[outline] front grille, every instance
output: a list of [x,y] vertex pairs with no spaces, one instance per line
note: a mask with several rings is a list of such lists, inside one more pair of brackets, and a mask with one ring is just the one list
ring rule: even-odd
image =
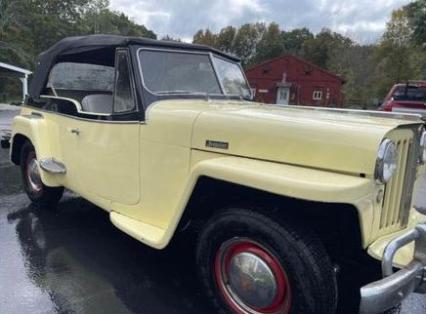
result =
[[416,169],[416,148],[413,144],[414,132],[409,129],[395,130],[390,137],[394,141],[397,146],[398,156],[397,169],[391,180],[386,184],[382,210],[380,220],[380,229],[386,229],[394,227],[406,227],[408,220],[408,216],[411,205]]

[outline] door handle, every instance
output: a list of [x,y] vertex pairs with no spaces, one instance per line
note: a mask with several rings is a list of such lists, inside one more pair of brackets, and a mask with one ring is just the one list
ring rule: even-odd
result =
[[80,135],[80,131],[77,127],[76,129],[71,129],[71,133],[76,135]]

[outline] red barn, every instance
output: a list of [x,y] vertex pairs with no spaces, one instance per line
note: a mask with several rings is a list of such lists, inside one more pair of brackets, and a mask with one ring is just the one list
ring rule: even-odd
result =
[[343,103],[343,96],[341,90],[344,83],[343,78],[296,56],[289,55],[285,55],[280,57],[269,60],[246,70],[246,75],[254,92],[256,101],[284,105],[326,106],[327,107],[341,107]]

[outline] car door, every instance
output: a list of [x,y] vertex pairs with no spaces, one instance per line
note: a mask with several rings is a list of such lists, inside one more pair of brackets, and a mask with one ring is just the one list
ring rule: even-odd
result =
[[[132,75],[129,53],[125,48],[116,51],[115,66],[115,80],[113,98],[113,112],[108,119],[98,120],[92,120],[80,119],[76,124],[74,134],[76,138],[78,153],[73,155],[78,157],[78,161],[80,193],[93,201],[102,204],[106,201],[122,204],[131,205],[138,203],[140,195],[139,172],[139,132],[140,124],[137,114],[128,114],[137,111],[134,89],[134,79]],[[134,116],[126,121],[114,118],[120,116]]]

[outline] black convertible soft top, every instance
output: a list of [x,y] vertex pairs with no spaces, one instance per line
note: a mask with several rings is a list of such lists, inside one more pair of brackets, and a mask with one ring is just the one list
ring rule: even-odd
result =
[[[225,53],[205,45],[193,44],[169,41],[163,41],[139,37],[130,37],[115,35],[87,35],[89,36],[70,37],[62,39],[50,48],[39,55],[36,69],[30,87],[29,94],[31,98],[38,99],[40,94],[45,86],[51,69],[59,61],[67,61],[70,55],[74,55],[84,53],[85,58],[84,62],[103,64],[108,64],[113,65],[113,60],[111,60],[112,53],[103,54],[98,52],[113,50],[118,47],[125,47],[131,45],[137,45],[153,47],[213,52],[235,61],[239,62],[240,60],[234,56]],[[98,53],[89,53],[95,51]]]

